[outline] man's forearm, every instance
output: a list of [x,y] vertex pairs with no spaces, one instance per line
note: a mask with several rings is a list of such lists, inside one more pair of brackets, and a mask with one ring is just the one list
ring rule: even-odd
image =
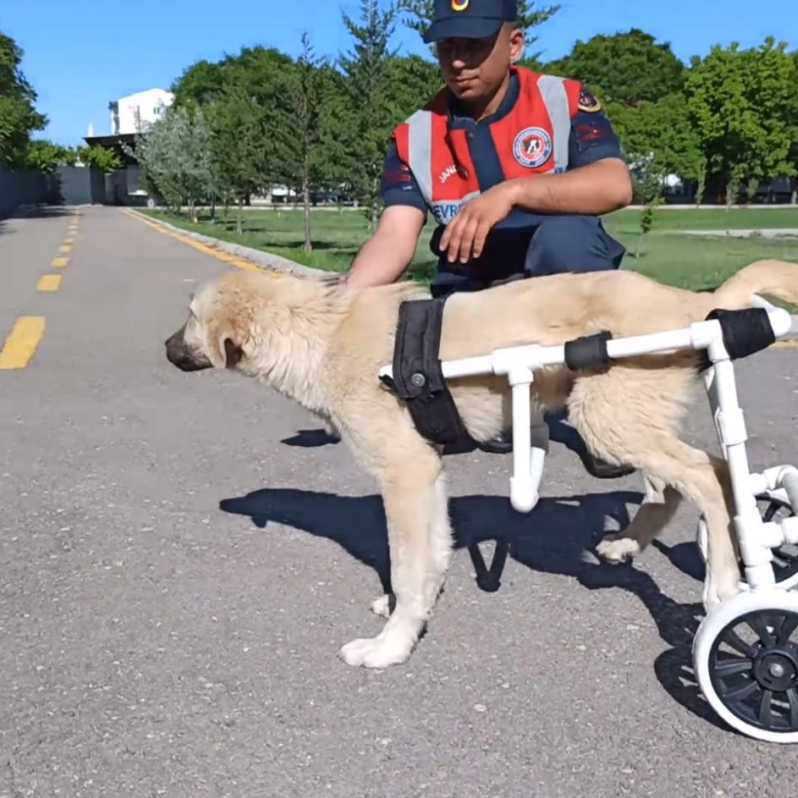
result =
[[413,253],[407,254],[407,247],[395,240],[393,236],[375,236],[366,242],[357,255],[346,278],[347,287],[356,289],[392,283],[399,279],[406,269],[412,259]]
[[625,207],[632,200],[632,185],[626,165],[620,159],[607,159],[560,174],[534,176],[530,178],[519,178],[507,181],[506,185],[511,197],[512,204],[516,207],[534,212],[543,213],[600,215]]

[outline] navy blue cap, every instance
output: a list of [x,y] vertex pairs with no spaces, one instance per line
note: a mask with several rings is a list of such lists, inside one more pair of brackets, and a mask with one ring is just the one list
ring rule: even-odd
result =
[[485,38],[496,34],[503,23],[517,21],[517,0],[435,0],[433,22],[424,35],[424,41],[428,43],[450,38]]

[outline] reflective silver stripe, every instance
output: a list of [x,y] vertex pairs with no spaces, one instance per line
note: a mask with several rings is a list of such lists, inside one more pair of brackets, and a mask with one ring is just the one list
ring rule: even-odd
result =
[[432,202],[433,188],[432,163],[432,114],[428,111],[418,111],[407,120],[409,131],[409,165],[425,200],[429,206]]
[[566,171],[568,164],[568,154],[571,120],[568,98],[563,78],[543,74],[538,81],[538,86],[552,124],[552,129],[554,141],[554,150],[555,168],[559,171]]
[[479,191],[470,193],[461,199],[445,201],[441,201],[431,204],[433,215],[438,222],[447,226],[460,211],[464,205],[480,195]]

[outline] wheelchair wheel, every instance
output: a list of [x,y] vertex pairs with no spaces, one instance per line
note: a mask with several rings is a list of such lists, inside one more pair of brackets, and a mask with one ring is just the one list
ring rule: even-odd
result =
[[764,741],[782,743],[798,743],[798,595],[778,588],[739,594],[710,612],[700,625],[693,644],[693,657],[695,672],[700,688],[712,708],[729,726],[746,735]]

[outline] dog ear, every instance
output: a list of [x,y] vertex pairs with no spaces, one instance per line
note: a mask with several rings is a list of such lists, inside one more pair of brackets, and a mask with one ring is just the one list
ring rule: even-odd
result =
[[208,329],[208,357],[214,367],[219,368],[233,368],[239,363],[243,356],[243,347],[245,338],[241,325],[236,325],[229,320],[219,324],[213,325]]

